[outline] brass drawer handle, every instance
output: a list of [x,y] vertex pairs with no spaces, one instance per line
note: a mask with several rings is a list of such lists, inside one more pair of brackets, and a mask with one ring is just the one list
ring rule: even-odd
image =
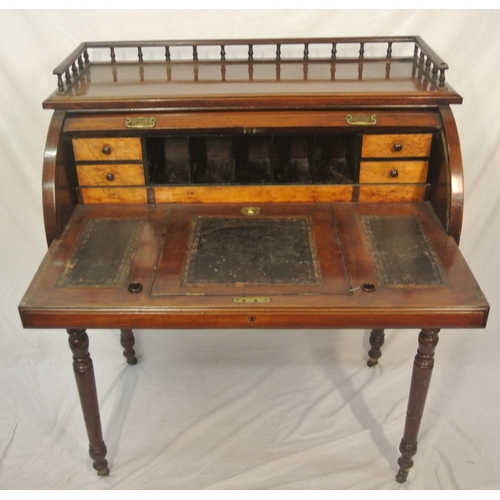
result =
[[390,172],[390,177],[394,178],[398,177],[399,174],[397,169],[392,169]]
[[112,172],[106,174],[106,180],[110,181],[114,181],[115,180],[115,176]]
[[375,114],[368,116],[364,114],[360,114],[354,115],[349,114],[347,115],[346,116],[346,120],[347,124],[352,125],[375,125],[377,122],[377,118]]
[[102,153],[106,155],[110,155],[112,153],[112,149],[111,146],[107,145],[104,145],[102,149]]
[[127,128],[142,129],[147,128],[151,128],[155,127],[156,123],[156,119],[153,117],[148,118],[144,117],[127,117],[126,120],[125,125]]
[[395,152],[399,152],[402,151],[403,147],[404,146],[400,143],[396,143],[393,145],[393,149]]

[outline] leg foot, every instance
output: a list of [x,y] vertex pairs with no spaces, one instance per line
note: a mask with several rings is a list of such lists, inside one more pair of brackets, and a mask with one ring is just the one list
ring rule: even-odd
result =
[[102,477],[109,476],[109,475],[110,472],[108,467],[104,468],[106,469],[99,470],[97,471],[97,475],[100,476],[104,476]]
[[419,333],[417,354],[415,358],[409,396],[406,420],[403,438],[399,448],[402,456],[397,460],[400,468],[396,478],[397,482],[401,483],[406,481],[409,470],[413,465],[413,457],[417,451],[417,439],[433,368],[434,364],[434,353],[438,340],[439,329],[424,329]]
[[397,475],[396,476],[396,482],[402,483],[406,481],[410,469],[414,463],[412,457],[416,454],[417,450],[417,445],[416,441],[412,446],[406,443],[403,438],[400,444],[399,449],[401,453],[401,456],[398,460],[398,464],[400,467]]
[[396,480],[398,483],[402,483],[406,482],[407,476],[409,471],[407,470],[409,469],[403,469],[401,467],[397,475],[396,476]]
[[120,329],[120,341],[121,345],[124,349],[122,354],[125,356],[126,360],[129,365],[133,365],[137,364],[137,359],[135,355],[136,354],[134,349],[135,341],[134,335],[132,329]]
[[93,461],[93,466],[99,475],[109,475],[108,463],[105,457],[107,452],[105,444],[103,440],[94,372],[92,360],[89,353],[89,341],[88,336],[85,330],[72,329],[68,331],[70,348],[73,354],[73,366],[76,382],[89,441],[89,454]]
[[370,334],[369,340],[371,348],[368,353],[370,358],[367,362],[368,367],[372,367],[378,364],[378,359],[382,356],[381,349],[383,345],[385,340],[385,336],[384,329],[373,329]]
[[97,472],[98,476],[108,476],[109,472],[108,463],[106,459],[107,449],[103,441],[100,446],[89,446],[89,454],[93,461],[93,467]]

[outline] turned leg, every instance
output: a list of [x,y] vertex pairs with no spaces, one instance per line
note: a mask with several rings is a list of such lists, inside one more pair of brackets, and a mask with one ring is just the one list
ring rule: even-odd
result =
[[418,348],[414,363],[408,405],[404,434],[400,446],[401,456],[398,461],[400,468],[396,478],[400,484],[406,481],[409,469],[413,466],[413,462],[412,458],[417,451],[417,439],[434,364],[434,353],[438,340],[439,329],[422,329],[418,338]]
[[109,475],[108,463],[105,457],[107,452],[103,439],[100,419],[94,372],[93,363],[88,350],[89,344],[88,335],[84,329],[67,329],[69,336],[69,343],[73,356],[73,367],[89,441],[89,454],[93,461],[93,467],[101,477]]
[[136,354],[134,348],[135,340],[133,332],[131,329],[120,329],[120,342],[122,347],[124,348],[123,353],[126,359],[128,364],[133,365],[137,364],[137,359],[135,355]]
[[366,362],[369,367],[372,367],[378,364],[378,361],[382,354],[381,349],[384,343],[385,337],[384,329],[376,328],[371,331],[369,340],[371,348],[368,353],[370,359]]

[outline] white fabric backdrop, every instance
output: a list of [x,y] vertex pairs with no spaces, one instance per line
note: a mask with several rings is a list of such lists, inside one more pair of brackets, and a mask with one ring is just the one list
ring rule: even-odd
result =
[[[0,11],[0,101],[1,105],[0,252],[1,279],[0,298],[0,489],[155,489],[499,489],[500,481],[498,460],[500,352],[499,324],[500,172],[500,11],[171,11]],[[80,42],[98,40],[376,35],[421,35],[450,66],[446,79],[464,98],[464,105],[454,107],[465,165],[466,203],[461,249],[493,307],[486,330],[443,332],[436,356],[436,365],[420,436],[416,463],[405,486],[394,482],[417,332],[389,331],[380,367],[370,370],[365,366],[368,331],[137,331],[138,366],[125,365],[115,331],[90,331],[90,337],[111,471],[109,478],[97,478],[87,455],[87,441],[72,372],[71,357],[64,331],[23,331],[17,312],[18,304],[46,250],[42,219],[41,170],[45,138],[51,113],[41,109],[41,103],[57,86],[51,70]]]

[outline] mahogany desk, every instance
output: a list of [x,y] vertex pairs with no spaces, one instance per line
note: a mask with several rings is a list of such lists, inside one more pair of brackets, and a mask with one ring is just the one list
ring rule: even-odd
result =
[[43,175],[44,217],[49,250],[19,307],[25,328],[67,328],[94,467],[100,476],[109,474],[86,328],[118,328],[127,363],[136,364],[132,328],[371,328],[368,366],[374,366],[380,357],[386,328],[420,328],[397,480],[404,482],[413,461],[440,328],[485,327],[489,306],[459,250],[463,200],[462,163],[457,129],[449,106],[463,100],[445,81],[446,64],[418,37],[277,40],[233,40],[83,43],[55,71],[59,88],[43,104],[55,112],[48,133]]

